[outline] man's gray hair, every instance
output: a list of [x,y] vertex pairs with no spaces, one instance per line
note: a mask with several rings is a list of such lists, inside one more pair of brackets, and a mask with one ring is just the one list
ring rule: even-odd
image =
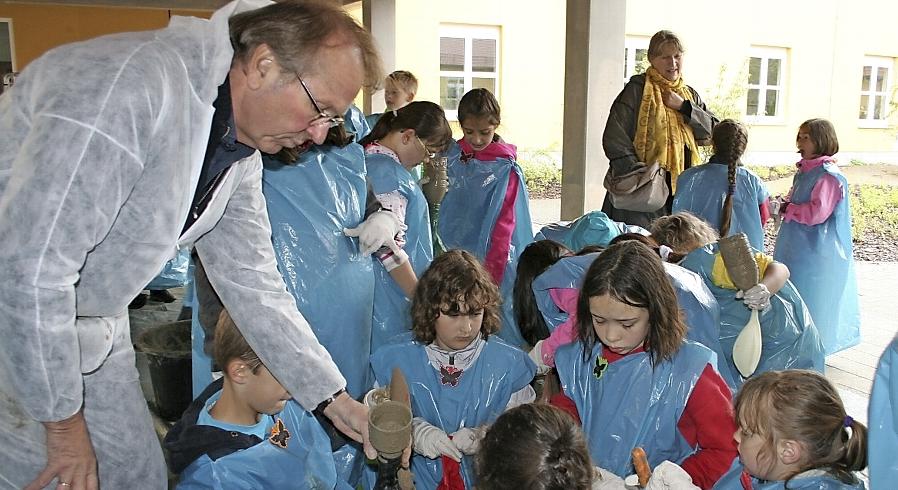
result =
[[246,61],[258,46],[265,44],[273,51],[279,64],[300,74],[309,74],[318,61],[317,56],[327,49],[348,45],[358,48],[364,69],[363,87],[370,92],[380,87],[384,77],[381,61],[370,34],[336,3],[320,0],[286,0],[262,8],[241,13],[230,18],[230,36],[237,60]]

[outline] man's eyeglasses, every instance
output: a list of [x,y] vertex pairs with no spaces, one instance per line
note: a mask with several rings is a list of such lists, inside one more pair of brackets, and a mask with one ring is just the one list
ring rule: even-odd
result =
[[431,159],[435,158],[437,152],[432,152],[423,142],[416,134],[415,137],[418,142],[423,148],[425,153],[425,157],[423,161],[425,163],[429,163]]
[[297,78],[312,104],[314,109],[319,115],[308,124],[311,126],[319,126],[326,125],[329,129],[343,124],[344,118],[340,116],[332,116],[322,110],[311,93],[304,81],[298,74],[296,74]]

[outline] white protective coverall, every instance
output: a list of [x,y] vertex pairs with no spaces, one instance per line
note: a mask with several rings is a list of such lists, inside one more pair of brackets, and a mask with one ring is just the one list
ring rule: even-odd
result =
[[261,159],[258,151],[231,167],[201,217],[181,236],[203,162],[217,90],[229,71],[233,53],[229,40],[228,16],[271,3],[257,0],[237,0],[221,9],[209,20],[175,16],[164,30],[106,36],[53,49],[27,66],[13,89],[0,96],[0,282],[5,287],[0,302],[0,464],[0,486],[22,487],[38,475],[46,463],[45,435],[41,421],[58,421],[74,415],[82,406],[99,464],[100,485],[104,488],[165,488],[166,473],[161,451],[139,386],[130,337],[127,305],[180,247],[194,243],[212,283],[253,349],[302,406],[311,409],[346,385],[343,378],[298,311],[277,270],[264,198],[261,192]]

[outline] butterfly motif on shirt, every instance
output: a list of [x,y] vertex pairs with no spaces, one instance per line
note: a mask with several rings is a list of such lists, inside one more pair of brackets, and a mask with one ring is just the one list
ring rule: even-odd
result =
[[287,442],[291,435],[280,418],[278,418],[275,424],[272,428],[271,434],[267,440],[273,444],[282,448],[286,449],[288,445]]
[[596,379],[600,379],[603,375],[609,364],[607,360],[602,356],[597,356],[595,365],[593,373]]
[[458,385],[459,379],[463,372],[463,370],[459,369],[454,366],[450,365],[440,365],[440,382],[444,385],[448,385],[454,387]]

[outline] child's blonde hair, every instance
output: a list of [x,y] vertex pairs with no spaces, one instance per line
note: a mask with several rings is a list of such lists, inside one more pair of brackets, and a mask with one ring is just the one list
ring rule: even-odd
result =
[[832,384],[821,374],[806,370],[767,371],[750,378],[743,384],[735,399],[735,414],[737,423],[740,427],[765,439],[765,444],[756,457],[759,463],[774,466],[776,459],[775,453],[777,442],[785,439],[794,440],[801,444],[807,457],[800,463],[800,467],[790,478],[801,472],[816,468],[824,469],[835,477],[846,483],[853,483],[855,478],[852,472],[861,470],[867,466],[866,440],[867,428],[847,415],[841,399]]
[[500,294],[497,287],[488,272],[472,254],[463,250],[450,250],[435,258],[419,280],[411,305],[412,329],[415,339],[426,344],[433,342],[436,337],[435,324],[441,313],[450,314],[463,314],[483,309],[481,333],[483,339],[487,339],[489,335],[498,331],[501,325],[499,315]]
[[216,363],[225,375],[227,374],[227,363],[234,359],[238,359],[246,363],[252,373],[256,373],[263,363],[245,340],[238,328],[226,309],[222,309],[215,330],[215,335],[213,345],[213,356]]
[[403,70],[397,70],[386,76],[386,81],[394,84],[398,88],[412,95],[416,94],[418,86],[418,80],[411,72]]
[[802,123],[799,128],[800,133],[802,129],[807,132],[812,143],[814,144],[816,151],[819,155],[832,156],[836,154],[839,150],[839,146],[837,136],[833,125],[830,121],[820,118],[813,118]]
[[682,211],[670,215],[657,218],[652,222],[650,231],[653,239],[660,245],[665,245],[678,254],[685,255],[698,248],[717,241],[719,237],[718,233],[706,221],[688,212]]
[[524,404],[507,411],[499,417],[484,436],[475,460],[475,467],[478,480],[477,489],[488,490],[590,490],[594,472],[586,440],[582,431],[570,415],[555,407],[545,404]]
[[457,110],[457,118],[459,123],[463,123],[467,118],[487,117],[490,123],[495,126],[499,125],[501,121],[501,112],[499,104],[494,95],[487,88],[475,88],[466,93],[460,101]]
[[584,345],[584,359],[599,339],[594,328],[589,303],[589,298],[606,295],[629,306],[647,309],[649,316],[649,326],[644,348],[651,356],[653,364],[671,359],[681,346],[687,331],[678,302],[676,293],[657,253],[641,242],[634,240],[627,240],[612,245],[600,254],[587,270],[580,293],[577,307],[578,337]]
[[712,139],[715,156],[728,164],[728,186],[719,226],[719,235],[724,237],[728,235],[731,223],[733,203],[736,185],[736,174],[737,168],[741,163],[741,157],[746,149],[748,134],[747,128],[741,122],[731,119],[725,119],[717,124],[712,133]]

